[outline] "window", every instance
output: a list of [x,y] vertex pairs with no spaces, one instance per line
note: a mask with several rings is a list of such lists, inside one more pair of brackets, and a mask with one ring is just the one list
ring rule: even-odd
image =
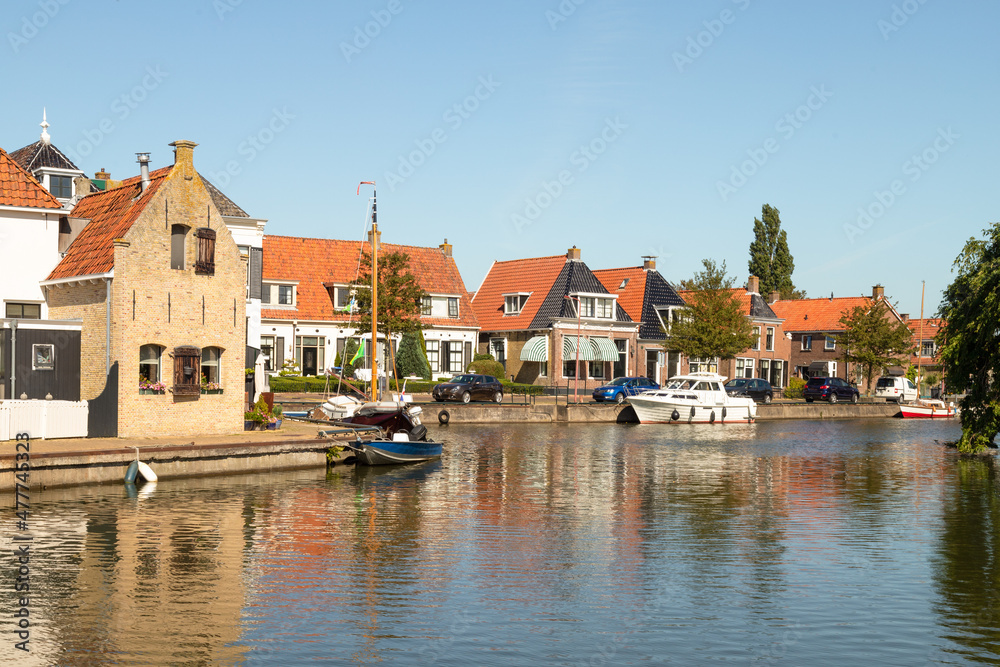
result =
[[448,318],[459,318],[459,299],[456,297],[448,297]]
[[735,378],[753,378],[755,362],[753,358],[736,358],[736,369]]
[[6,305],[6,318],[23,319],[41,319],[41,305],[29,303],[14,303],[8,302]]
[[269,372],[274,370],[274,345],[275,343],[274,336],[261,336],[261,355],[264,360],[264,371]]
[[765,349],[768,351],[774,351],[774,339],[775,329],[772,327],[766,327],[766,345]]
[[432,297],[428,296],[423,296],[421,306],[421,316],[431,316],[432,314],[433,302]]
[[261,300],[262,304],[271,304],[271,292],[273,285],[264,283],[262,285],[261,296]]
[[142,345],[140,349],[139,371],[140,381],[144,381],[148,383],[156,383],[160,381],[161,376],[161,372],[160,368],[162,348],[157,345]]
[[185,269],[185,253],[186,237],[189,227],[179,224],[175,224],[171,226],[171,268],[181,270]]
[[55,344],[32,344],[32,370],[36,371],[41,370],[50,371],[54,370]]
[[207,347],[202,349],[201,360],[201,379],[202,383],[221,385],[221,349],[216,347]]
[[837,372],[837,362],[830,362],[830,372],[832,376],[836,376]]
[[457,341],[453,341],[449,347],[449,366],[448,371],[451,373],[459,373],[463,372],[463,354],[461,342]]
[[[563,376],[565,378],[576,378],[576,364],[575,360],[567,360],[569,361],[564,361]],[[584,365],[587,362],[583,362]]]
[[294,305],[294,286],[290,285],[278,285],[278,305]]
[[803,335],[801,339],[801,348],[803,351],[807,351],[811,350],[812,346],[812,335]]
[[175,347],[173,352],[174,364],[174,381],[172,389],[175,396],[192,395],[200,395],[200,387],[199,366],[201,359],[201,349],[191,346]]
[[197,274],[206,275],[214,275],[215,264],[214,259],[216,236],[215,230],[208,228],[198,228],[195,233],[197,240],[197,257],[195,265],[195,270]]
[[589,362],[589,373],[591,378],[596,379],[605,379],[605,372],[606,362],[600,361]]
[[504,311],[504,315],[516,315],[520,313],[529,296],[528,294],[508,294],[504,296],[505,300]]
[[920,355],[922,357],[934,357],[934,341],[923,341],[922,343]]
[[53,197],[67,199],[72,197],[72,178],[68,176],[52,175],[49,178],[50,185],[49,190]]
[[693,357],[689,359],[690,373],[703,372],[709,372],[714,373],[718,372],[718,358],[713,359]]
[[753,328],[753,335],[754,341],[752,345],[752,350],[760,350],[760,339],[761,329],[758,325]]
[[346,286],[342,287],[336,287],[334,290],[335,310],[341,312],[351,312],[355,309],[352,306],[353,295],[352,294],[353,290],[349,287]]
[[538,375],[545,378],[548,374],[548,361],[544,361],[539,363],[539,368]]
[[825,350],[836,350],[836,337],[827,335],[825,338]]
[[772,361],[771,377],[770,382],[773,387],[783,387],[785,383],[784,378],[784,361],[776,359]]
[[770,376],[770,360],[766,359],[759,359],[759,368],[758,377],[762,379],[769,380]]
[[629,281],[629,278],[624,278],[626,279],[623,279],[619,286],[618,290],[624,289],[627,285]]
[[440,372],[439,355],[439,349],[440,341],[432,340],[425,340],[425,348],[427,357],[431,372],[434,373]]
[[[325,356],[326,338],[322,336],[295,336],[295,360],[303,376],[317,376],[321,371],[325,373]],[[369,339],[366,343],[366,367],[370,367],[371,355],[371,345]],[[361,367],[361,363],[357,363],[354,368]],[[382,356],[383,360],[387,357]]]

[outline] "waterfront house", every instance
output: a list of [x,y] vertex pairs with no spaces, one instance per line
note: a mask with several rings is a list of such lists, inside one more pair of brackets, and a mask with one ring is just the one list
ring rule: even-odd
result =
[[82,198],[71,214],[87,223],[42,285],[52,317],[82,319],[80,396],[90,402],[90,435],[131,437],[167,435],[224,434],[243,430],[247,257],[240,252],[212,196],[193,165],[194,141],[175,141],[175,164],[150,172],[144,155],[140,155],[140,175],[123,181],[119,186]]
[[581,258],[581,251],[574,246],[564,255],[494,262],[472,301],[481,328],[478,349],[480,353],[490,353],[505,366],[505,375],[518,382],[557,386],[576,386],[576,363],[580,364],[580,391],[585,392],[606,383],[614,374],[629,375],[640,372],[636,354],[639,326],[618,303],[619,295],[607,289]]

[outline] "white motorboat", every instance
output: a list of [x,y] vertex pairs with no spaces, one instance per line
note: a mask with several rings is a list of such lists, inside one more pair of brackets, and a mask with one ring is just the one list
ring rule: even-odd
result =
[[753,423],[757,413],[756,405],[751,398],[728,396],[723,385],[727,378],[715,373],[699,373],[676,376],[669,380],[661,389],[649,391],[630,397],[629,402],[633,407],[641,423]]
[[335,421],[342,421],[348,419],[354,415],[365,403],[351,396],[341,395],[328,398],[320,407],[327,419]]

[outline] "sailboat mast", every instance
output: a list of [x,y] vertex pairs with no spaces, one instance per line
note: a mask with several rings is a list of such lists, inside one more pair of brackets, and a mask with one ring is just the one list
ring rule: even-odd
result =
[[371,354],[372,364],[372,392],[373,400],[377,402],[379,398],[378,364],[377,359],[378,354],[377,339],[377,315],[378,255],[379,240],[377,224],[377,200],[376,193],[373,189],[372,208],[372,235],[371,239],[372,253],[372,311],[371,334],[372,350]]
[[920,397],[920,372],[922,349],[922,332],[924,317],[924,305],[925,281],[922,281],[921,307],[920,318],[920,322],[918,326],[917,364],[917,377],[918,401]]

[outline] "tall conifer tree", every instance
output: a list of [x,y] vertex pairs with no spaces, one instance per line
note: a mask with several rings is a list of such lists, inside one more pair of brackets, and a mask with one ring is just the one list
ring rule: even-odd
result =
[[750,274],[759,277],[760,293],[765,297],[776,291],[780,292],[782,298],[803,298],[805,293],[795,288],[792,281],[792,274],[794,270],[794,262],[788,247],[786,232],[781,229],[780,215],[779,210],[764,203],[761,218],[754,220],[754,238],[749,248],[750,259],[748,265]]

